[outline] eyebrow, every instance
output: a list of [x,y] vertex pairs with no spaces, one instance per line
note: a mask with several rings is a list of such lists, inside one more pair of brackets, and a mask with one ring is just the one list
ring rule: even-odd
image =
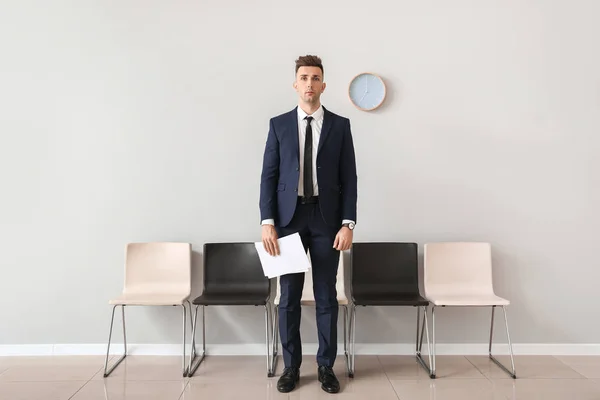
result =
[[[319,75],[313,75],[313,78],[321,78],[321,76]],[[308,77],[308,74],[301,74],[300,77]]]

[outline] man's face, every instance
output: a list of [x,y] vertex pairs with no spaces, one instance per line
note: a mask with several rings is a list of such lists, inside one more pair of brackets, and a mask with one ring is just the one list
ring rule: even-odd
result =
[[293,85],[298,94],[301,101],[310,104],[319,104],[320,97],[324,90],[326,85],[323,81],[323,75],[321,69],[318,67],[306,67],[304,66],[299,68],[296,74],[296,79]]

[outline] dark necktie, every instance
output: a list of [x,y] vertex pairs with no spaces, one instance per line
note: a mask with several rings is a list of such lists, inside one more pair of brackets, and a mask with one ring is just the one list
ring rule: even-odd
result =
[[304,157],[303,184],[304,182],[304,197],[309,198],[313,196],[313,180],[312,178],[313,174],[312,167],[313,163],[312,160],[313,152],[312,148],[313,146],[312,131],[311,122],[314,118],[308,115],[305,119],[307,123],[305,138]]

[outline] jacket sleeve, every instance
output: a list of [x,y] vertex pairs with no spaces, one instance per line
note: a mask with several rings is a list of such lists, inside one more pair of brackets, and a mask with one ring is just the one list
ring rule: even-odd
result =
[[277,206],[276,189],[279,176],[279,165],[280,161],[279,146],[279,142],[274,128],[273,119],[271,119],[263,158],[263,164],[261,178],[259,207],[262,221],[269,219],[276,219],[277,211]]
[[345,220],[351,220],[356,222],[357,212],[357,176],[355,154],[353,142],[350,125],[350,121],[346,119],[346,125],[343,139],[341,156],[340,175],[342,198],[342,218]]

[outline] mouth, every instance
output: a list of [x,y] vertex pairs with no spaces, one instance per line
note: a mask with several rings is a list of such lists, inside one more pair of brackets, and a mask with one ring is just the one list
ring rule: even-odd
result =
[[305,93],[308,95],[313,95],[314,93],[315,92],[309,91]]

